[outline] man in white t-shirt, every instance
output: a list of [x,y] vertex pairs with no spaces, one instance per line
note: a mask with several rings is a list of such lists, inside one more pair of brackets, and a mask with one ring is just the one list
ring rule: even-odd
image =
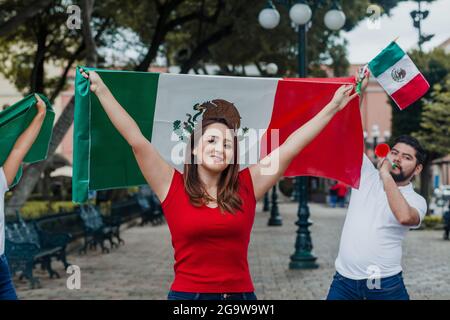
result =
[[[16,300],[17,296],[13,285],[6,257],[4,253],[5,249],[4,206],[4,196],[13,182],[16,175],[23,160],[35,141],[39,133],[45,118],[46,112],[46,106],[43,100],[37,95],[35,95],[37,102],[36,106],[37,112],[35,116],[30,124],[17,139],[12,150],[3,164],[0,168],[0,300]],[[6,151],[0,150],[1,153]]]
[[327,299],[332,300],[359,300],[363,299],[382,300],[386,299],[393,300],[408,300],[409,296],[403,282],[401,262],[402,254],[402,240],[410,228],[418,228],[427,210],[427,205],[425,199],[414,191],[411,180],[421,172],[426,158],[426,153],[415,138],[408,136],[400,136],[395,141],[388,157],[378,160],[378,171],[368,157],[364,155],[359,189],[352,189],[350,201],[342,234],[338,256],[335,262],[336,273],[330,288]]

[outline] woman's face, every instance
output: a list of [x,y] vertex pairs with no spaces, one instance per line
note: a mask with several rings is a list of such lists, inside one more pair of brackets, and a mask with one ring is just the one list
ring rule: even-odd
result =
[[194,150],[194,153],[197,157],[198,164],[213,172],[223,172],[233,160],[234,155],[233,144],[233,137],[232,130],[222,123],[214,123],[208,126],[207,126],[197,146]]

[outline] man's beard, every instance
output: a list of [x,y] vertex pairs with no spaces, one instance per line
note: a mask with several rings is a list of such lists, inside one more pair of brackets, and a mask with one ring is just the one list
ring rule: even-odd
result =
[[400,182],[409,181],[414,174],[414,169],[408,176],[402,169],[398,169],[400,170],[400,173],[396,174],[391,171],[390,173],[392,177],[395,182]]

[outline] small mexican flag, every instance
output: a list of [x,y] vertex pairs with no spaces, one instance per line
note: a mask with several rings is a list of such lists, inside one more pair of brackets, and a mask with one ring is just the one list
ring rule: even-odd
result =
[[380,53],[372,60],[368,64],[370,70],[372,74],[383,88],[391,97],[401,110],[406,108],[419,99],[427,92],[430,87],[427,81],[414,64],[410,57],[401,49],[394,40]]
[[[240,114],[239,145],[239,162],[242,169],[256,162],[263,152],[263,144],[269,153],[274,147],[272,143],[278,137],[281,145],[290,134],[313,117],[329,102],[337,88],[343,84],[354,84],[354,78],[316,79],[290,79],[188,75],[142,72],[134,72],[83,68],[87,70],[96,70],[114,96],[136,122],[144,135],[148,138],[166,161],[179,170],[183,170],[184,152],[188,137],[197,123],[208,113],[223,112],[204,102],[222,98],[234,104]],[[146,182],[140,171],[130,146],[114,127],[97,98],[89,89],[89,80],[83,78],[77,69],[75,85],[75,94],[73,176],[73,202],[85,202],[89,191],[142,185]],[[285,176],[311,175],[335,179],[357,188],[359,184],[363,150],[362,128],[358,102],[355,98],[350,104],[336,115],[314,141],[300,152],[285,172]],[[262,141],[271,141],[270,146],[266,145]],[[256,138],[260,133],[261,139]]]

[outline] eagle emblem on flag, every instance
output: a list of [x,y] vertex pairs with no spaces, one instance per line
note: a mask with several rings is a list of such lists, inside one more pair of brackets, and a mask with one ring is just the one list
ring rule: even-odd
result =
[[[218,99],[210,101],[207,101],[201,104],[197,103],[191,108],[196,112],[193,116],[191,113],[186,113],[187,119],[186,121],[176,120],[173,123],[173,131],[178,137],[180,141],[188,140],[198,122],[198,118],[203,114],[203,119],[214,118],[219,118],[223,119],[233,128],[237,130],[240,126],[240,120],[241,118],[238,110],[233,104],[225,100]],[[242,129],[243,135],[247,134],[248,128],[246,127]]]
[[391,72],[392,79],[397,82],[402,82],[404,81],[406,76],[406,72],[404,69],[400,68],[393,68]]

